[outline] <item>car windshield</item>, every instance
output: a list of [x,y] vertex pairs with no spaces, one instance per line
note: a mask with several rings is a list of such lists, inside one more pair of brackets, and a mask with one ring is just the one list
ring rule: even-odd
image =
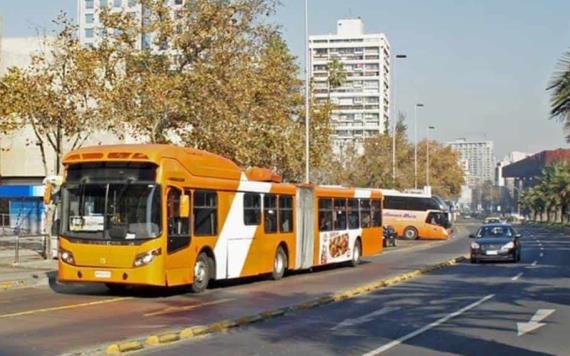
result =
[[160,219],[161,213],[160,206],[160,188],[157,184],[139,183],[132,183],[128,181],[123,183],[89,183],[69,184],[64,188],[63,225],[62,235],[77,238],[131,240],[157,237],[161,229]]
[[488,237],[512,237],[515,235],[513,229],[507,226],[484,226],[479,229],[479,230],[476,235],[477,238]]

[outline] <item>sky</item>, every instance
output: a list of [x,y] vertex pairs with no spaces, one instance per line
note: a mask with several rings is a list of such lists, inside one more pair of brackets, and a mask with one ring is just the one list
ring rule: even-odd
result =
[[[423,103],[424,107],[418,111],[418,137],[424,138],[427,125],[437,127],[431,134],[436,140],[447,141],[462,137],[470,139],[486,139],[494,141],[496,155],[498,160],[511,151],[533,152],[561,147],[568,148],[563,136],[562,124],[548,118],[549,94],[545,89],[561,55],[570,48],[570,0],[309,0],[309,34],[335,33],[336,21],[341,18],[362,17],[367,33],[385,32],[391,45],[393,53],[406,54],[408,58],[394,64],[397,109],[408,113],[408,124],[412,132],[415,103]],[[76,0],[0,0],[0,15],[3,19],[3,35],[7,37],[36,35],[38,28],[51,27],[50,21],[62,10],[71,15],[76,14]],[[304,0],[282,0],[271,21],[280,27],[285,39],[303,67],[304,51]]]

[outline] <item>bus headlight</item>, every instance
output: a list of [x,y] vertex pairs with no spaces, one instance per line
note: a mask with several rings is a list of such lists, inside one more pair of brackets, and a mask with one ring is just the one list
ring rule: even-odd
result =
[[155,257],[160,255],[161,254],[161,250],[160,248],[139,254],[136,256],[133,265],[135,267],[139,267],[144,266],[149,264],[153,261]]
[[76,264],[75,263],[73,254],[71,252],[64,249],[60,249],[59,254],[61,260],[66,263],[72,265]]
[[478,243],[474,242],[471,243],[471,248],[474,249],[479,249],[480,247],[480,245]]

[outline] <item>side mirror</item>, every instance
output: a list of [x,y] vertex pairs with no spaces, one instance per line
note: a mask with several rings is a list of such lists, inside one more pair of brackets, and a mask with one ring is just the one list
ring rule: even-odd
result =
[[469,238],[475,238],[475,235],[473,234],[469,234]]
[[188,218],[190,214],[190,199],[189,195],[182,195],[180,201],[179,216],[182,218]]

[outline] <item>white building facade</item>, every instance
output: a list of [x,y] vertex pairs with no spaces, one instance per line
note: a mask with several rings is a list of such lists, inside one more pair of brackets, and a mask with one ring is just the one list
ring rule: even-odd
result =
[[466,178],[466,182],[471,186],[481,184],[486,181],[494,182],[495,174],[495,167],[494,146],[492,141],[486,140],[468,140],[463,138],[450,142],[447,144],[460,154],[460,160],[465,161],[462,165],[467,167],[469,174]]
[[[334,132],[331,139],[335,153],[341,153],[348,145],[353,144],[361,151],[363,139],[384,132],[385,122],[389,119],[390,99],[390,46],[385,33],[369,34],[364,33],[364,22],[360,19],[342,19],[337,22],[337,34],[309,36],[310,58],[310,73],[313,83],[313,92],[317,101],[325,101],[329,98],[335,106],[332,113],[331,122]],[[342,64],[347,79],[340,87],[330,88],[328,78],[328,66],[335,58]]]

